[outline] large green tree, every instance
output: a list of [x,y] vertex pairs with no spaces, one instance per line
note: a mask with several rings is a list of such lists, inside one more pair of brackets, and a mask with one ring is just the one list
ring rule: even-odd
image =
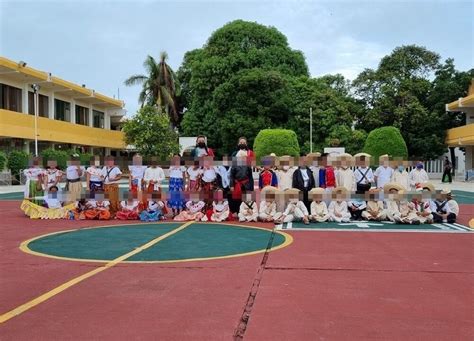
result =
[[133,75],[124,81],[126,86],[142,85],[142,89],[139,95],[139,102],[142,106],[147,105],[155,105],[161,110],[165,112],[169,115],[172,124],[176,127],[179,123],[179,108],[177,98],[180,94],[180,90],[177,78],[173,70],[167,63],[168,55],[164,51],[160,53],[160,59],[158,63],[152,56],[148,55],[145,60],[143,65],[147,75],[139,74]]
[[174,129],[170,127],[170,123],[169,116],[164,113],[154,106],[143,106],[134,117],[126,121],[123,125],[123,130],[126,143],[132,145],[144,156],[156,156],[162,159],[167,159],[174,154],[179,152],[179,138],[177,133]]
[[322,146],[336,124],[350,128],[356,110],[363,108],[350,97],[348,83],[341,75],[327,76],[317,80],[309,78],[308,69],[302,52],[291,49],[285,36],[274,27],[268,27],[255,23],[238,20],[227,24],[213,33],[206,44],[201,48],[186,53],[183,63],[178,72],[182,93],[182,105],[187,108],[181,126],[181,134],[186,135],[206,134],[211,146],[217,147],[218,154],[230,153],[235,146],[238,136],[246,136],[252,146],[255,137],[262,128],[289,128],[296,132],[303,151],[309,151],[309,107],[313,107],[314,116],[315,146]]
[[395,48],[391,54],[383,58],[376,69],[366,69],[357,77],[353,84],[356,95],[363,101],[365,108],[357,117],[357,126],[369,130],[384,126],[394,126],[400,130],[407,144],[410,157],[435,158],[446,151],[445,138],[446,128],[459,125],[463,119],[455,115],[446,115],[444,105],[466,92],[466,75],[455,70],[452,60],[447,60],[445,64],[441,64],[439,55],[420,46],[409,45]]

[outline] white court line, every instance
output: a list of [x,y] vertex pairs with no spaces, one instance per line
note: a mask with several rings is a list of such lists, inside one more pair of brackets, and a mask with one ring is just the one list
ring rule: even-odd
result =
[[287,232],[295,231],[318,232],[332,232],[330,231],[339,232],[347,231],[350,232],[363,232],[367,233],[374,232],[399,232],[406,233],[404,232],[426,233],[470,233],[470,231],[461,230],[461,229],[457,230],[445,229],[436,230],[418,229],[358,229],[350,229],[344,228],[346,229],[332,228],[296,228],[284,229],[278,228],[275,230]]
[[470,233],[470,230],[466,229],[467,228],[460,226],[462,227],[459,227],[453,224],[448,223],[444,223],[444,225],[446,225],[452,228],[454,228],[458,230],[465,231],[469,231]]

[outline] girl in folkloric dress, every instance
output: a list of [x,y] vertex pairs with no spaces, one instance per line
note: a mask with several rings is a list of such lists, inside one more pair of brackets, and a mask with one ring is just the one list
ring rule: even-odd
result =
[[171,164],[169,170],[169,194],[168,205],[172,210],[174,216],[178,215],[184,207],[184,187],[186,167],[181,166],[181,160],[179,155],[175,155],[171,160]]
[[218,222],[226,221],[229,216],[229,206],[228,201],[224,199],[223,190],[219,189],[214,193],[215,199],[212,204],[213,208],[212,209],[212,213],[210,219],[211,221]]
[[[184,210],[173,219],[176,221],[200,221],[206,216],[203,212],[205,205],[204,201],[200,200],[199,193],[197,192],[190,192],[190,200],[186,202],[186,209]],[[203,219],[206,220],[208,219]]]
[[100,159],[97,157],[92,157],[90,161],[90,167],[88,167],[86,171],[86,175],[87,189],[92,193],[96,192],[97,191],[103,191],[104,187],[103,182],[102,168],[100,168]]
[[200,179],[202,175],[202,169],[199,165],[199,161],[194,161],[193,165],[189,167],[188,168],[186,172],[188,177],[188,190],[192,192],[193,191],[197,191],[199,188],[200,183]]
[[30,200],[37,205],[41,205],[42,201],[35,198],[43,196],[43,190],[42,186],[44,171],[40,166],[41,162],[41,159],[36,157],[32,160],[32,164],[29,168],[24,170],[23,173],[25,175],[26,179],[24,195],[25,199],[30,198],[34,198]]

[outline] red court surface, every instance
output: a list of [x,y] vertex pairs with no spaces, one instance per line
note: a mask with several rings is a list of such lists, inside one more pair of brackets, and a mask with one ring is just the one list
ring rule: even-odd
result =
[[[473,234],[458,232],[449,233],[318,231],[285,231],[293,237],[293,243],[277,251],[234,258],[162,264],[120,263],[62,291],[28,310],[0,324],[0,340],[45,340],[125,340],[130,339],[153,340],[232,340],[236,334],[246,340],[469,340],[474,338],[474,309]],[[23,217],[17,200],[0,202],[1,259],[0,264],[0,315],[5,313],[79,276],[103,265],[99,263],[79,262],[47,258],[24,253],[19,248],[20,243],[38,235],[80,227],[119,224],[124,222],[56,221],[35,221]],[[242,320],[245,307],[250,317]]]

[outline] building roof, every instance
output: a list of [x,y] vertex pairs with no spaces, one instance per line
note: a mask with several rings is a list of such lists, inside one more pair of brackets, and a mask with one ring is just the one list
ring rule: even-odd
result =
[[469,108],[474,108],[474,79],[471,79],[471,84],[468,91],[468,95],[466,97],[460,98],[457,100],[450,103],[446,104],[446,111],[463,111],[466,107]]
[[38,70],[28,66],[23,61],[16,62],[4,57],[0,56],[0,74],[6,78],[21,82],[38,83],[46,89],[52,90],[56,92],[66,92],[72,96],[90,104],[98,105],[106,107],[123,109],[124,105],[124,101],[106,96],[84,86],[67,81],[55,76],[48,72]]

